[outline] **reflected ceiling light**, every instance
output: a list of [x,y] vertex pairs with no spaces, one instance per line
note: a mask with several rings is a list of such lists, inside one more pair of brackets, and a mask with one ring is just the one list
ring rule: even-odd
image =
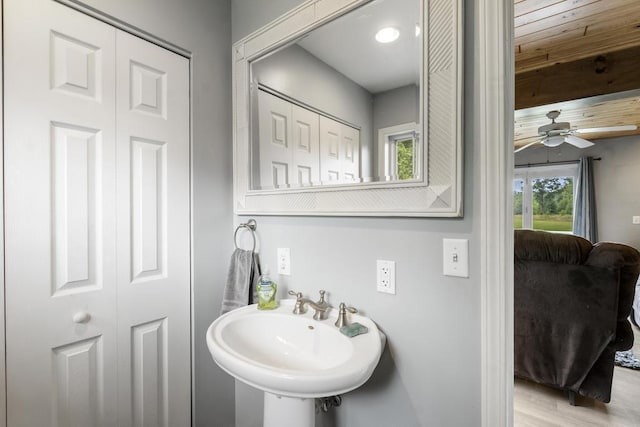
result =
[[419,24],[416,24],[415,29],[415,36],[417,37],[419,36],[421,31],[420,28]]
[[393,27],[386,27],[381,29],[376,33],[375,38],[378,42],[383,43],[389,43],[394,41],[398,38],[400,34],[399,30]]

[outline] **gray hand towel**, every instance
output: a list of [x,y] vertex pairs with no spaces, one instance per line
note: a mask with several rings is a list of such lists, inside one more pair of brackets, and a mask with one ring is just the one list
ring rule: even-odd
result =
[[222,305],[220,315],[232,310],[249,304],[253,299],[255,284],[259,277],[260,271],[257,254],[243,249],[235,249],[232,255],[228,275],[227,282],[224,291]]
[[258,253],[254,253],[253,258],[253,271],[252,273],[253,275],[250,282],[251,282],[250,297],[249,304],[257,303],[258,301],[257,291],[258,287],[258,283],[262,274],[259,259]]

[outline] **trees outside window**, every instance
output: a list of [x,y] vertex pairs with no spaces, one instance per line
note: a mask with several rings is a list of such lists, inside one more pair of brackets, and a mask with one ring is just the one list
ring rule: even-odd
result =
[[422,167],[420,141],[418,131],[418,127],[416,123],[407,123],[389,127],[378,129],[378,147],[380,155],[378,162],[379,174],[385,180],[405,180],[420,179]]
[[414,179],[414,156],[415,152],[414,147],[414,139],[412,135],[411,138],[395,141],[396,157],[397,178],[400,180]]
[[514,178],[513,196],[514,216],[514,228],[528,228],[551,231],[572,232],[573,219],[574,189],[574,184],[577,172],[577,165],[549,166],[534,168],[517,168]]

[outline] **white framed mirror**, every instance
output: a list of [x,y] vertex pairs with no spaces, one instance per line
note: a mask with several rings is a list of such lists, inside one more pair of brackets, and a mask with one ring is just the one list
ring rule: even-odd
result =
[[462,1],[394,0],[309,0],[268,25],[237,42],[233,47],[234,169],[234,210],[236,214],[364,216],[462,216]]

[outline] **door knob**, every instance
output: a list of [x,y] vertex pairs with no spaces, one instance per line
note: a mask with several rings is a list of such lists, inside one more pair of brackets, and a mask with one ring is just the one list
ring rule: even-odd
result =
[[91,316],[88,312],[84,311],[76,312],[73,316],[73,322],[76,323],[84,323],[88,322],[91,318]]

